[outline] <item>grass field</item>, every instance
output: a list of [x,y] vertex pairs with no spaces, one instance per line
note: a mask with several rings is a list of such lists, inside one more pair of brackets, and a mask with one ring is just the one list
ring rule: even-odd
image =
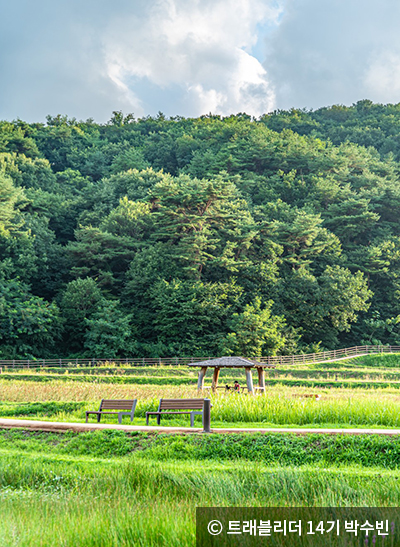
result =
[[[285,386],[269,386],[265,395],[252,397],[247,394],[226,393],[222,391],[213,394],[207,393],[212,402],[212,427],[228,426],[233,427],[300,426],[309,427],[400,427],[400,391],[391,388],[370,390],[360,389],[302,389]],[[197,391],[192,387],[140,385],[102,384],[95,382],[63,382],[55,381],[43,383],[33,381],[13,382],[0,380],[0,417],[14,417],[60,421],[82,422],[85,418],[85,411],[97,408],[102,398],[138,398],[138,403],[135,415],[135,424],[145,425],[145,411],[156,410],[160,397],[181,398],[198,396]],[[167,417],[162,420],[167,425],[188,425],[189,421],[187,417]],[[301,396],[307,393],[317,393],[322,396],[319,401]],[[103,417],[103,422],[116,423],[116,417]],[[200,418],[196,418],[200,426]]]
[[[394,379],[400,372],[400,357],[385,355],[323,365],[271,371],[266,396],[252,397],[246,394],[212,393],[212,426],[236,426],[239,433],[227,435],[197,435],[129,434],[115,430],[86,433],[44,433],[0,429],[0,546],[162,546],[195,545],[195,506],[391,506],[400,507],[400,441],[399,437],[271,434],[267,435],[240,433],[240,427],[294,426],[335,427],[400,427],[400,393]],[[196,397],[196,374],[184,368],[155,367],[148,371],[141,369],[122,374],[123,368],[110,366],[93,374],[77,370],[43,371],[4,371],[0,378],[0,416],[82,422],[87,409],[97,408],[100,398],[139,398],[134,424],[145,424],[145,411],[156,408],[159,397]],[[188,425],[188,417],[164,419],[165,425]],[[314,387],[287,385],[294,379],[310,382]],[[223,371],[221,383],[229,383],[237,377]],[[300,397],[306,393],[321,393],[321,401]],[[321,387],[318,378],[334,382],[333,388]],[[355,387],[354,382],[374,383],[374,387]],[[126,378],[147,380],[142,383],[125,382]],[[339,386],[345,377],[352,387]],[[387,388],[378,387],[383,378],[388,384]],[[186,380],[189,384],[179,385],[174,380]],[[116,424],[115,416],[104,420]]]
[[[300,387],[335,388],[385,388],[400,389],[400,357],[396,354],[385,354],[383,355],[372,355],[334,362],[318,364],[287,365],[266,371],[266,381],[269,386],[280,385]],[[189,387],[196,386],[197,370],[186,366],[167,366],[161,365],[133,367],[110,363],[105,366],[82,366],[72,362],[69,366],[45,368],[26,368],[20,369],[9,366],[3,366],[1,377],[3,381],[18,381],[51,382],[55,380],[67,382],[95,382],[99,383],[136,385],[185,386]],[[245,384],[244,371],[238,370],[222,369],[220,373],[220,385],[231,384],[236,378],[241,383]],[[206,384],[211,385],[211,373],[209,372],[206,379]],[[254,371],[252,380],[256,381],[256,375]]]
[[[289,435],[220,437],[215,435],[196,437],[155,436],[139,434],[130,436],[125,433],[113,431],[82,434],[55,434],[8,431],[0,434],[0,500],[2,512],[0,523],[1,545],[10,546],[52,545],[115,546],[140,546],[195,545],[195,506],[398,506],[400,501],[400,446],[397,440],[360,437],[344,439],[336,437],[293,437]],[[381,460],[373,459],[376,454],[381,454]]]

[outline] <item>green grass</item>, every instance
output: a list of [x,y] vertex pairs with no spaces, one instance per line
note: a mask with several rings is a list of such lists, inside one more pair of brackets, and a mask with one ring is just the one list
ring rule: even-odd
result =
[[[400,355],[361,357],[352,361],[293,367],[268,372],[269,384],[266,396],[226,394],[222,390],[212,395],[212,427],[238,427],[238,433],[177,435],[129,433],[113,430],[82,433],[52,433],[17,430],[0,430],[0,547],[50,547],[191,546],[195,546],[195,506],[341,506],[400,506],[400,436],[260,434],[240,433],[240,427],[391,427],[400,427],[400,401],[398,386],[393,381],[400,373]],[[159,397],[195,397],[196,373],[186,367],[150,367],[126,371],[120,367],[88,370],[76,367],[70,370],[2,372],[0,386],[0,416],[57,421],[84,422],[86,410],[98,408],[100,398],[139,398],[134,424],[145,424],[145,411],[157,408]],[[238,371],[221,371],[221,384],[243,379]],[[189,425],[189,418],[163,418],[163,425]],[[323,395],[320,401],[295,396],[311,392]],[[116,417],[105,418],[104,423],[117,423]]]
[[[327,392],[319,402],[309,398],[295,397],[282,390],[268,392],[266,396],[253,397],[246,394],[236,394],[226,395],[222,393],[212,396],[212,427],[272,427],[277,426],[326,427],[334,425],[336,427],[377,427],[400,428],[400,401],[391,399],[381,394],[368,397],[365,392],[353,393],[352,397],[330,398]],[[45,402],[17,403],[0,402],[0,417],[8,418],[12,417],[58,421],[84,422],[86,410],[98,408],[99,401],[93,402],[49,401]],[[146,412],[157,409],[158,398],[135,395],[139,398],[135,414],[134,425],[144,425]],[[167,416],[162,419],[163,425],[189,425],[189,416],[179,417]],[[102,423],[118,423],[115,416],[109,417],[103,416]],[[201,427],[201,419],[197,416],[196,423]],[[127,417],[123,423],[131,423]],[[150,423],[155,425],[155,418]]]
[[0,380],[7,381],[17,381],[24,382],[28,381],[43,382],[50,382],[55,380],[60,381],[73,382],[92,382],[118,384],[126,384],[147,385],[150,383],[153,385],[160,385],[192,386],[196,384],[196,379],[193,377],[176,377],[172,376],[168,377],[111,375],[94,374],[88,375],[73,375],[68,373],[60,374],[46,374],[39,372],[25,373],[27,372],[18,372],[14,373],[3,373]]
[[89,375],[130,375],[166,377],[188,376],[196,377],[198,371],[190,367],[179,365],[164,366],[160,365],[146,366],[126,366],[122,365],[114,366],[82,366],[72,365],[58,367],[54,366],[50,367],[30,367],[18,368],[10,366],[3,366],[3,373],[24,374],[28,373],[33,374],[49,374],[53,375],[58,374]]
[[379,466],[387,469],[400,470],[400,437],[357,435],[358,436],[342,435],[337,436],[309,434],[299,436],[290,433],[278,434],[236,434],[182,435],[130,433],[114,430],[83,433],[56,433],[10,430],[0,430],[0,452],[6,451],[16,453],[33,453],[56,456],[110,458],[134,455],[137,459],[162,461],[171,459],[181,461],[194,459],[205,461],[211,460],[224,461],[246,460],[250,462],[258,462],[268,465],[361,465],[365,467]]
[[[196,379],[192,377],[164,377],[130,376],[86,375],[72,375],[28,374],[24,373],[6,374],[3,373],[0,380],[12,382],[28,382],[49,383],[55,381],[83,383],[91,383],[140,386],[138,385],[171,386],[182,386],[193,387],[197,385]],[[322,378],[315,374],[310,378],[295,378],[295,373],[289,375],[276,378],[270,378],[266,380],[266,385],[270,387],[278,386],[331,389],[329,388],[364,389],[382,389],[389,388],[400,389],[400,379],[382,379],[382,375],[379,375],[379,379],[371,379],[369,375],[362,375],[358,378],[350,379],[346,379]],[[234,379],[239,378],[244,386],[246,382],[238,376],[221,378],[224,382],[233,385]]]
[[[334,362],[318,364],[305,364],[287,365],[266,371],[266,381],[269,386],[279,385],[286,386],[329,388],[341,388],[352,389],[356,388],[375,389],[391,387],[400,389],[400,354],[384,355],[372,355]],[[16,369],[10,366],[3,368],[1,378],[5,381],[23,381],[50,382],[57,379],[61,381],[92,382],[114,384],[139,385],[192,386],[196,385],[197,369],[181,365],[175,366],[156,365],[152,366],[139,366],[135,367],[109,364],[105,366],[81,366],[71,362],[69,366],[45,368]],[[245,383],[243,370],[221,369],[220,374],[220,384],[232,384],[235,379]],[[211,368],[207,376],[206,383],[211,383]],[[252,378],[256,381],[255,371]]]
[[[399,441],[358,437],[351,441],[346,439],[285,436],[194,436],[183,437],[140,435],[130,436],[121,432],[98,432],[83,434],[55,434],[14,431],[0,431],[0,500],[2,515],[0,522],[0,545],[28,547],[61,545],[74,546],[191,546],[195,546],[195,506],[400,506]],[[386,461],[373,459],[379,453]],[[390,456],[390,450],[394,450],[398,456]]]
[[212,410],[212,419],[218,421],[243,422],[254,422],[276,424],[280,425],[289,424],[304,425],[308,424],[319,425],[329,423],[340,423],[354,426],[359,425],[379,425],[391,427],[400,427],[400,407],[399,402],[372,400],[356,397],[345,399],[331,399],[318,401],[307,399],[286,397],[283,393],[257,397],[235,396],[217,399]]

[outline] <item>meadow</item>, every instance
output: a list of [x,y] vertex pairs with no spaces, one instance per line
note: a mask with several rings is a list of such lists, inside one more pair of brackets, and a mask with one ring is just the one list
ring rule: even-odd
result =
[[[212,423],[214,427],[312,426],[317,427],[400,427],[400,357],[396,355],[370,355],[350,360],[321,364],[296,365],[267,371],[267,386],[265,396],[250,397],[246,392],[240,394],[225,392],[223,386],[237,379],[244,385],[243,371],[221,370],[220,379],[220,388],[215,394],[209,389],[204,390],[203,395],[212,398]],[[138,403],[135,415],[135,424],[145,424],[145,411],[156,410],[159,398],[174,398],[197,397],[196,383],[197,371],[185,366],[159,366],[135,367],[117,366],[110,363],[106,366],[94,367],[84,367],[71,363],[69,367],[26,369],[3,368],[0,378],[0,417],[44,418],[57,421],[83,421],[87,410],[96,408],[102,398],[138,398]],[[172,425],[187,425],[188,419],[184,418],[165,418],[165,423]],[[322,398],[318,401],[302,396],[306,394],[318,394]],[[102,418],[111,423],[115,418]],[[205,384],[211,385],[209,374]]]
[[[140,546],[195,545],[195,506],[202,506],[399,506],[400,497],[399,446],[393,461],[374,462],[370,455],[390,451],[397,444],[387,439],[372,441],[362,437],[349,438],[343,447],[343,440],[334,436],[301,438],[282,436],[240,435],[222,439],[214,434],[200,439],[193,437],[134,435],[114,431],[77,434],[24,433],[2,431],[0,443],[0,495],[2,514],[0,525],[1,545],[10,546],[52,545],[113,546]],[[310,452],[314,443],[314,452],[319,443],[325,444],[334,461],[325,456],[314,462],[290,461],[292,453]],[[347,461],[340,462],[336,455],[348,453]],[[365,463],[355,463],[360,453],[365,455]],[[221,453],[221,444],[227,444],[225,452]]]
[[[85,433],[53,433],[0,429],[0,546],[162,546],[195,545],[195,506],[281,506],[400,507],[400,441],[397,436],[259,434],[239,432],[242,427],[400,427],[400,392],[396,383],[400,368],[400,358],[386,355],[316,366],[306,366],[270,371],[265,396],[206,391],[212,400],[212,427],[237,427],[235,434],[196,434],[130,433],[114,430]],[[145,411],[156,408],[159,397],[196,397],[196,374],[186,368],[154,367],[150,370],[138,369],[128,374],[123,368],[110,366],[89,371],[75,367],[65,370],[4,370],[0,378],[0,417],[84,422],[85,410],[97,408],[100,398],[139,398],[134,423],[145,424]],[[163,419],[164,425],[189,425],[187,417]],[[230,383],[238,376],[222,372],[221,384]],[[301,396],[307,393],[321,394],[319,401]],[[313,385],[290,385],[296,380],[305,380]],[[131,379],[147,378],[147,383],[132,383]],[[349,387],[341,385],[344,380],[357,384]],[[184,379],[188,384],[176,384],[176,379]],[[369,387],[359,387],[358,382],[367,382]],[[115,417],[109,417],[105,422],[116,423]],[[161,379],[164,383],[153,383],[154,378]],[[322,383],[331,380],[332,388]],[[382,379],[389,384],[381,388]]]

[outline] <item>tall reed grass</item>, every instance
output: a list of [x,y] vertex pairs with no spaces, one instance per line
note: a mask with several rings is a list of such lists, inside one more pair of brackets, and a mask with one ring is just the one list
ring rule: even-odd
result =
[[382,506],[398,506],[400,501],[400,477],[398,473],[389,473],[384,470],[371,470],[304,467],[300,469],[273,467],[241,462],[219,464],[193,461],[181,463],[170,461],[159,462],[128,459],[109,462],[93,459],[62,460],[38,455],[20,456],[3,454],[0,463],[0,500],[2,511],[0,523],[0,544],[7,547],[94,546],[98,547],[143,546],[195,546],[195,506]]
[[[215,394],[203,393],[202,396],[210,396],[212,403],[212,423],[221,426],[225,424],[236,425],[256,424],[283,425],[317,425],[336,424],[342,426],[369,426],[400,427],[400,393],[396,390],[319,390],[322,399],[317,401],[312,398],[305,398],[301,395],[316,393],[316,389],[299,392],[299,388],[288,388],[277,386],[267,389],[265,395],[251,396],[247,393],[241,394],[219,392]],[[143,423],[147,411],[157,409],[159,398],[191,398],[199,396],[195,387],[159,386],[134,386],[107,384],[67,382],[54,382],[43,384],[32,382],[7,382],[0,382],[0,416],[10,417],[14,416],[37,418],[43,417],[61,421],[83,421],[85,416],[85,410],[94,409],[102,398],[116,399],[129,398],[138,398],[138,403],[135,415],[135,423]],[[167,417],[163,419],[163,423],[187,425],[187,416],[169,422]]]
[[317,401],[313,398],[294,397],[289,394],[270,393],[265,396],[252,397],[234,394],[228,397],[217,397],[213,399],[212,416],[214,420],[229,422],[256,423],[254,422],[282,425],[287,424],[306,425],[329,424],[368,425],[378,425],[390,427],[400,427],[400,403],[396,401],[385,400],[378,397],[368,398],[356,396],[344,398],[334,398]]

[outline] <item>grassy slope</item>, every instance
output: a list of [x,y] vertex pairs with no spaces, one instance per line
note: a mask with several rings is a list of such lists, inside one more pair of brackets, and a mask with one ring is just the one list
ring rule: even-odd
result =
[[[140,545],[147,547],[195,545],[194,506],[400,506],[400,439],[396,437],[289,435],[197,435],[183,436],[128,434],[116,431],[55,434],[0,430],[0,545],[28,547],[59,545],[109,547]],[[213,397],[213,425],[295,425],[400,426],[399,397],[397,390],[355,390],[348,389],[322,390],[323,397],[320,402],[294,397],[300,390],[282,385],[269,388],[268,397],[228,396],[220,393]],[[159,371],[145,378],[149,385],[114,384],[105,373],[101,383],[96,375],[88,382],[83,382],[87,375],[63,375],[62,381],[36,381],[47,376],[38,372],[28,383],[19,372],[0,383],[0,415],[60,420],[83,421],[85,409],[94,408],[102,396],[113,398],[139,396],[136,423],[144,423],[145,412],[155,406],[159,396],[194,396],[193,389],[170,385],[170,371]],[[357,379],[371,373],[396,374],[400,365],[389,356],[379,357],[379,367],[367,357],[356,361],[279,371],[280,377],[273,379],[284,384],[301,379],[313,385],[317,375],[341,374]],[[174,377],[179,381],[186,380],[184,370]],[[164,423],[186,423],[184,419]],[[135,372],[129,379],[141,378]],[[22,381],[12,381],[17,374]],[[154,385],[161,378],[164,385]]]
[[[271,386],[276,385],[331,388],[385,388],[389,387],[400,388],[400,355],[372,355],[329,363],[296,365],[290,366],[286,365],[266,372],[267,384]],[[82,367],[72,364],[67,367],[53,367],[49,369],[27,369],[17,370],[10,367],[3,367],[2,380],[7,381],[25,381],[50,382],[55,380],[71,382],[93,382],[113,384],[142,385],[196,386],[197,371],[190,367],[180,366],[125,367],[119,366]],[[231,384],[237,378],[244,384],[244,374],[242,370],[236,370],[222,369],[220,375],[220,385]],[[210,384],[210,372],[205,382]],[[256,382],[256,372],[253,378]]]
[[150,434],[135,432],[129,434],[121,431],[98,431],[87,433],[54,433],[11,430],[0,430],[0,450],[28,453],[41,453],[56,456],[92,456],[101,458],[133,456],[140,458],[163,461],[170,459],[182,461],[192,459],[222,461],[246,460],[271,465],[344,465],[361,465],[365,467],[380,466],[389,469],[400,469],[400,438],[381,436],[350,436],[310,435],[299,436],[288,434],[236,434],[184,435]]
[[[381,427],[400,428],[400,401],[397,393],[381,391],[336,391],[332,394],[326,391],[319,402],[309,398],[297,397],[298,393],[285,388],[268,390],[266,396],[251,397],[246,394],[229,394],[219,393],[212,397],[212,427],[219,427],[300,427],[356,427],[377,428]],[[32,402],[0,402],[0,417],[8,418],[12,417],[56,421],[84,422],[85,418],[85,410],[97,408],[99,402],[74,401],[68,400],[73,386],[65,385],[66,389],[65,396],[67,400]],[[138,397],[138,401],[134,423],[138,425],[144,425],[146,411],[157,409],[158,397],[144,390],[136,390],[128,395]],[[173,417],[163,417],[162,424],[189,426],[189,418],[185,416]],[[101,420],[106,423],[116,423],[116,416],[105,417]],[[174,396],[197,396],[195,392],[190,394],[185,392]],[[98,384],[95,389],[100,389],[102,396],[108,397]],[[197,421],[200,427],[201,421],[198,416]],[[159,396],[164,396],[161,388]],[[49,397],[55,393],[50,390]],[[127,417],[124,422],[130,423]]]
[[290,435],[264,437],[243,435],[223,438],[214,436],[182,437],[138,435],[130,436],[121,432],[99,432],[84,434],[55,434],[0,430],[0,499],[2,514],[0,522],[0,545],[43,546],[64,545],[117,547],[132,545],[155,546],[195,545],[194,506],[302,506],[398,506],[400,501],[400,442],[396,439],[357,437],[353,439],[309,436],[301,439]]

